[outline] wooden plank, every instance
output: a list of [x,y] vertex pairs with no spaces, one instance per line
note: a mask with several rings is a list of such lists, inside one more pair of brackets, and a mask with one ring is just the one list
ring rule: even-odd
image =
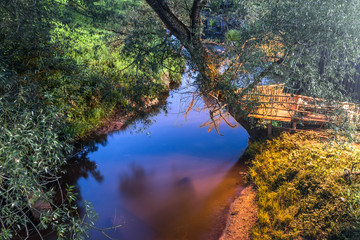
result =
[[[358,104],[346,102],[339,102],[334,105],[324,104],[326,105],[320,105],[325,101],[322,99],[299,95],[292,95],[283,93],[284,85],[282,84],[276,84],[278,85],[259,86],[251,91],[246,95],[244,96],[244,100],[253,101],[259,104],[253,110],[248,116],[260,119],[273,120],[287,122],[297,121],[310,122],[316,122],[323,123],[333,121],[339,121],[335,116],[330,118],[331,114],[338,108],[342,108],[346,111],[349,118],[355,118],[358,122],[360,118],[360,108]],[[237,93],[241,92],[240,88]]]
[[287,122],[291,122],[292,119],[291,118],[287,118],[274,116],[258,115],[252,114],[250,114],[247,116],[256,118],[260,119],[271,120],[278,121]]

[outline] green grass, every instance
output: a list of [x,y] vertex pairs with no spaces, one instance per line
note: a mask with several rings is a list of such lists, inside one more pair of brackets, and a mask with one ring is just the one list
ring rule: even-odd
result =
[[64,60],[65,64],[70,62],[75,68],[57,66],[56,70],[43,77],[42,86],[47,95],[51,95],[54,99],[54,103],[63,114],[67,116],[66,121],[68,126],[66,132],[72,136],[80,137],[85,135],[98,126],[107,118],[117,112],[131,111],[131,108],[137,108],[143,104],[142,100],[156,98],[167,90],[166,83],[160,79],[167,73],[175,81],[180,79],[180,74],[173,74],[172,71],[178,70],[179,66],[173,66],[169,63],[170,69],[142,70],[137,69],[135,65],[129,67],[134,60],[130,57],[125,57],[122,51],[122,45],[115,34],[104,29],[84,22],[75,23],[67,25],[57,22],[52,32],[52,44],[61,46],[61,53],[60,58]]
[[[0,42],[0,207],[0,239],[13,239],[20,231],[36,233],[35,229],[53,229],[59,239],[87,239],[89,226],[85,224],[74,202],[76,198],[76,190],[70,186],[63,192],[64,202],[57,195],[59,175],[63,173],[62,167],[74,150],[73,144],[76,138],[83,137],[116,112],[126,113],[142,105],[145,100],[157,97],[168,89],[161,79],[162,75],[173,69],[177,70],[180,66],[173,66],[169,62],[170,70],[159,68],[139,71],[133,67],[125,68],[135,59],[126,57],[121,46],[112,32],[106,30],[109,22],[96,22],[75,11],[69,10],[68,1],[40,1],[36,5],[24,0],[17,1],[16,15],[7,8],[0,8],[0,21],[3,26],[0,34],[5,40]],[[39,221],[34,221],[30,209],[37,198],[53,204],[52,211],[42,211]],[[95,216],[89,204],[85,203],[84,218],[90,219],[90,223]],[[112,9],[111,2],[102,0],[95,3],[104,5],[108,9]],[[75,1],[80,4],[89,1]],[[63,5],[55,5],[55,2],[61,2]],[[22,23],[20,31],[18,23]]]
[[251,177],[258,190],[258,223],[253,229],[253,239],[360,239],[360,178],[355,176],[350,177],[343,174],[355,164],[360,161],[360,150],[349,145],[339,145],[335,143],[329,143],[310,134],[301,133],[292,135],[283,134],[279,137],[262,143],[257,143],[250,145],[249,150],[255,157],[250,171]]

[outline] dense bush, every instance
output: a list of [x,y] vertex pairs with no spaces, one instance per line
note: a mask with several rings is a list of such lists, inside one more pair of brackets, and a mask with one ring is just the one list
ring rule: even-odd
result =
[[7,93],[2,94],[0,100],[0,227],[0,239],[9,239],[15,236],[26,237],[35,234],[41,235],[40,231],[46,229],[52,229],[56,232],[59,239],[71,236],[75,239],[80,239],[86,232],[87,228],[78,214],[77,208],[72,201],[75,197],[70,189],[61,193],[63,198],[54,198],[54,194],[59,192],[59,175],[61,171],[61,166],[66,163],[67,156],[72,152],[71,140],[62,134],[64,119],[47,99],[43,99],[34,93],[39,86],[31,84],[18,88],[14,86],[16,76],[2,74],[0,78],[1,85],[6,87]]
[[[156,97],[167,89],[161,78],[165,69],[152,69],[139,71],[132,63],[134,59],[123,54],[121,42],[111,30],[114,25],[114,14],[121,14],[120,3],[127,1],[59,0],[18,0],[16,1],[0,1],[0,190],[0,239],[8,239],[17,235],[26,238],[34,234],[40,237],[43,229],[54,230],[59,239],[81,239],[85,237],[91,221],[84,222],[84,218],[93,216],[88,203],[83,205],[86,215],[81,217],[74,200],[76,199],[71,187],[64,191],[60,189],[60,176],[62,169],[73,149],[73,139],[83,136],[96,127],[107,117],[116,112],[126,112],[144,103],[144,99]],[[46,208],[39,212],[39,206]]]
[[301,133],[290,135],[284,133],[278,138],[266,141],[262,144],[254,144],[250,146],[251,153],[256,153],[250,172],[252,179],[258,190],[258,201],[259,209],[258,214],[259,222],[253,230],[254,239],[360,239],[360,200],[359,196],[360,188],[360,180],[358,176],[349,174],[359,168],[355,165],[360,159],[360,152],[358,148],[347,144],[343,145],[325,141],[314,135]]

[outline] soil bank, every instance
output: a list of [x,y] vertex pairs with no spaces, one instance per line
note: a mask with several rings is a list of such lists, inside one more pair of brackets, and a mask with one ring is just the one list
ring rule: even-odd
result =
[[256,224],[257,220],[257,211],[256,196],[256,192],[253,185],[248,185],[234,201],[231,205],[227,221],[226,226],[219,240],[246,240],[251,239],[251,231],[252,227]]

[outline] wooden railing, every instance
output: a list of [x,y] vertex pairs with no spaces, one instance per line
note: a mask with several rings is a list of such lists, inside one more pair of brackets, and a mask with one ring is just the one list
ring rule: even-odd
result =
[[360,117],[359,105],[354,103],[343,102],[329,103],[322,99],[315,98],[301,95],[295,95],[282,92],[284,89],[284,84],[278,84],[276,85],[260,86],[255,89],[244,96],[244,100],[254,102],[254,107],[250,109],[249,117],[253,117],[259,119],[275,120],[285,122],[291,122],[295,123],[301,121],[305,123],[321,124],[327,122],[333,122],[344,121],[348,119],[355,120],[355,122],[359,123],[359,115]]

